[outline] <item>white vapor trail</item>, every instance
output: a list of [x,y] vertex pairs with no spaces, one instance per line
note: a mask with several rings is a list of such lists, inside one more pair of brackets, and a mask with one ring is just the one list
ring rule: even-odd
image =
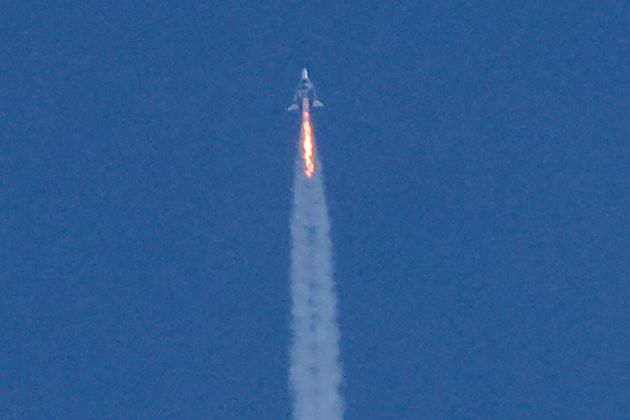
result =
[[337,303],[334,288],[332,264],[332,246],[330,238],[330,227],[319,161],[317,170],[311,179],[303,174],[303,166],[298,158],[294,178],[294,198],[291,225],[292,248],[291,255],[292,328],[293,334],[290,352],[290,364],[289,381],[294,400],[294,408],[293,415],[295,420],[341,420],[343,416],[343,401],[339,390],[342,379],[342,370],[339,358],[339,344],[340,334],[336,319]]

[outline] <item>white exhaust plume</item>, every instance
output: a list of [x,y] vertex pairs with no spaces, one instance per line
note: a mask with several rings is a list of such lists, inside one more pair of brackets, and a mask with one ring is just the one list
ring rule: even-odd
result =
[[330,228],[322,178],[321,166],[318,161],[317,170],[310,178],[304,175],[304,165],[298,158],[294,178],[294,198],[291,225],[292,248],[291,258],[292,328],[293,335],[290,352],[290,364],[289,381],[294,400],[294,408],[293,415],[295,420],[341,420],[343,416],[343,401],[339,390],[342,380],[342,370],[339,359],[339,344],[340,334],[336,319],[337,303],[334,288],[332,264],[332,246],[330,238]]

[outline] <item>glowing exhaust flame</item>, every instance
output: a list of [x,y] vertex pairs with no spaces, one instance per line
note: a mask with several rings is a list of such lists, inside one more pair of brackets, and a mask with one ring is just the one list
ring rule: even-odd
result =
[[302,114],[301,140],[303,161],[304,163],[304,173],[307,178],[312,178],[316,170],[314,154],[315,148],[313,133],[309,110],[305,110]]

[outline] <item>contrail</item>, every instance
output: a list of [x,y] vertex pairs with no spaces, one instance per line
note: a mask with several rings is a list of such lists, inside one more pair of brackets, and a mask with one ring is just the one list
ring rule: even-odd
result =
[[293,209],[291,221],[291,235],[292,241],[291,260],[292,330],[293,334],[290,352],[290,364],[289,381],[294,400],[294,420],[340,420],[343,416],[344,404],[339,390],[342,380],[339,344],[340,334],[336,319],[337,303],[335,294],[332,264],[332,246],[330,238],[330,227],[322,177],[322,170],[316,154],[308,103],[304,102],[302,112],[301,141],[301,156],[296,160],[293,188]]

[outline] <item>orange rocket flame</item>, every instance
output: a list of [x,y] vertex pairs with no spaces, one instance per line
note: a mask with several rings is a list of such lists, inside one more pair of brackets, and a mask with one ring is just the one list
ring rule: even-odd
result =
[[307,178],[312,178],[316,169],[314,153],[315,155],[315,146],[309,110],[304,110],[302,114],[301,138],[302,154],[304,165],[304,173]]

